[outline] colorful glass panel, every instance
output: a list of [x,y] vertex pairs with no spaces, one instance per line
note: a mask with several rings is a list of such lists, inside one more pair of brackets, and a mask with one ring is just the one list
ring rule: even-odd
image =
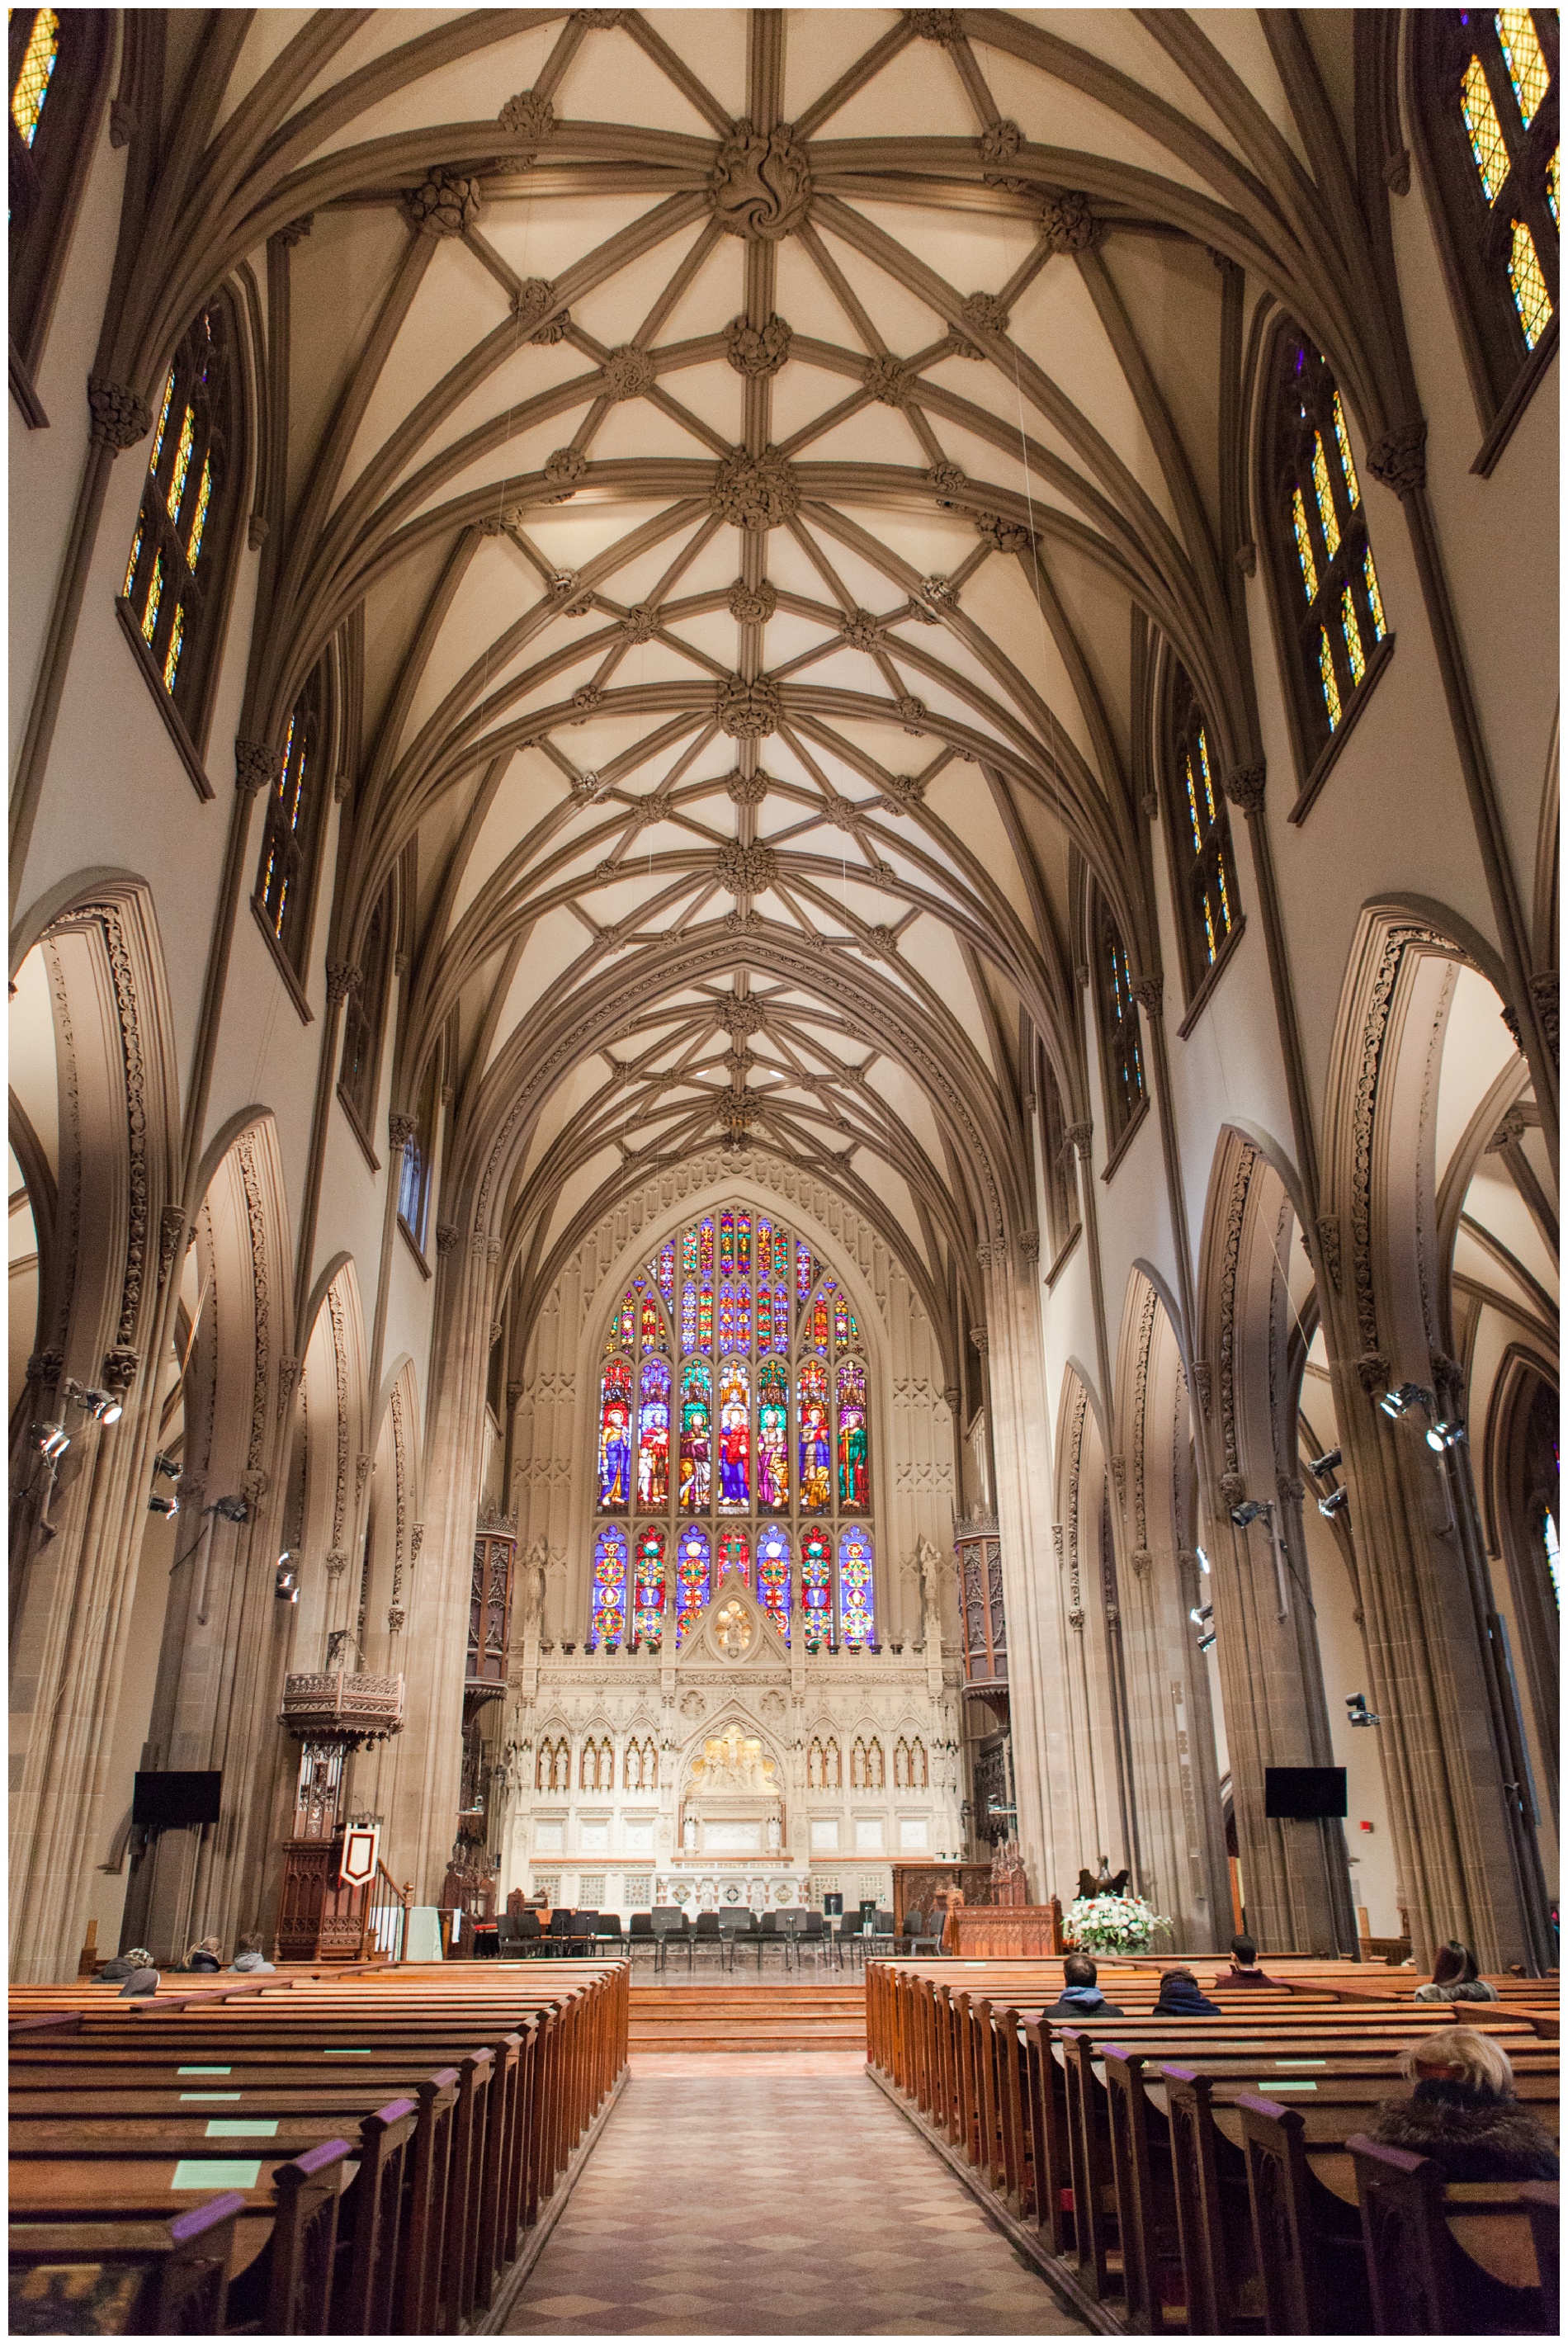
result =
[[760,1370],[757,1453],[757,1500],[760,1510],[783,1512],[789,1504],[788,1438],[788,1389],[786,1370],[781,1361],[770,1359]]
[[1341,710],[1338,682],[1334,669],[1331,648],[1327,631],[1324,627],[1320,631],[1320,668],[1323,694],[1330,732],[1336,729],[1340,718]]
[[195,571],[199,557],[202,538],[210,500],[213,480],[211,458],[209,454],[204,462],[196,507],[187,550],[187,557],[191,571]]
[[699,1291],[697,1308],[696,1348],[707,1354],[712,1354],[713,1337],[713,1296],[711,1285],[704,1284]]
[[650,1295],[642,1300],[640,1312],[642,1349],[645,1353],[652,1351],[663,1351],[666,1348],[663,1320],[656,1303]]
[[602,1380],[601,1422],[599,1446],[599,1503],[601,1508],[623,1507],[630,1502],[632,1447],[632,1379],[630,1364],[617,1358],[605,1369]]
[[800,1542],[803,1631],[809,1649],[833,1639],[833,1581],[831,1544],[826,1531],[814,1525],[803,1532]]
[[11,97],[11,113],[15,127],[28,148],[32,146],[59,52],[59,19],[56,11],[46,8],[35,15]]
[[711,1218],[703,1221],[698,1226],[698,1268],[700,1277],[705,1281],[713,1278],[714,1267],[714,1227]]
[[735,1220],[733,1213],[726,1211],[721,1217],[719,1223],[718,1249],[718,1268],[721,1277],[726,1277],[733,1274],[735,1264]]
[[1292,525],[1302,576],[1305,593],[1309,603],[1315,600],[1319,591],[1315,560],[1310,541],[1303,498],[1299,485],[1292,490]]
[[693,1524],[681,1530],[676,1541],[676,1644],[681,1644],[693,1619],[708,1605],[710,1591],[710,1545],[707,1531]]
[[666,1243],[660,1250],[653,1273],[657,1284],[668,1306],[673,1306],[675,1273],[675,1248],[673,1241]]
[[704,1359],[694,1358],[686,1359],[682,1369],[682,1404],[679,1465],[681,1509],[688,1512],[706,1512],[711,1499],[711,1369]]
[[629,1288],[612,1318],[606,1342],[606,1351],[631,1351],[633,1347],[635,1321],[635,1297]]
[[167,498],[167,509],[171,520],[177,521],[194,443],[195,425],[195,411],[187,405],[185,409]]
[[172,369],[167,379],[157,428],[155,433],[148,470],[156,470],[160,455],[174,394],[175,376]]
[[739,1277],[750,1278],[752,1256],[752,1226],[750,1214],[743,1210],[736,1215],[735,1245],[735,1266]]
[[656,1358],[646,1360],[641,1370],[638,1458],[638,1504],[652,1509],[667,1505],[669,1495],[669,1463],[671,1369],[665,1360]]
[[756,1595],[768,1617],[785,1642],[789,1641],[791,1560],[789,1535],[781,1526],[770,1525],[760,1532],[756,1548]]
[[133,542],[122,591],[123,599],[130,599],[133,585],[144,540],[144,531],[139,523]]
[[697,1346],[698,1296],[696,1288],[689,1284],[683,1287],[681,1309],[681,1347],[683,1352],[693,1351]]
[[875,1634],[872,1540],[865,1527],[856,1524],[845,1529],[839,1541],[839,1575],[841,1640],[847,1649],[859,1649],[874,1642]]
[[815,1297],[811,1309],[809,1340],[811,1347],[822,1357],[827,1357],[830,1344],[830,1306],[827,1294],[824,1289]]
[[1377,640],[1381,642],[1386,634],[1386,624],[1372,556],[1369,546],[1365,551],[1363,561],[1363,573]]
[[1546,96],[1551,76],[1529,8],[1512,7],[1495,11],[1494,24],[1519,108],[1522,126],[1528,130]]
[[625,1634],[628,1548],[624,1531],[612,1524],[601,1530],[595,1543],[592,1579],[592,1609],[591,1640],[619,1642]]
[[1464,76],[1461,94],[1461,106],[1475,164],[1489,204],[1495,200],[1506,179],[1509,167],[1507,147],[1481,58],[1472,55]]
[[661,1635],[666,1595],[666,1533],[661,1526],[648,1525],[639,1531],[636,1537],[633,1632],[639,1640],[655,1640]]
[[864,1511],[869,1505],[865,1373],[863,1364],[846,1359],[837,1369],[838,1490],[840,1507]]
[[751,1583],[750,1541],[746,1531],[736,1526],[721,1531],[717,1543],[717,1577],[720,1583],[730,1575],[738,1576],[749,1590]]
[[790,1301],[787,1289],[782,1287],[775,1291],[774,1301],[774,1348],[782,1352],[787,1352],[790,1339]]
[[1332,404],[1336,440],[1345,483],[1352,509],[1360,504],[1359,481],[1352,457],[1340,395],[1335,389]]
[[1339,550],[1340,531],[1333,500],[1328,463],[1320,432],[1314,435],[1312,474],[1314,493],[1328,554],[1330,561]]
[[1353,685],[1359,685],[1364,678],[1366,663],[1353,597],[1347,585],[1342,591],[1341,605],[1342,628]]
[[699,1274],[698,1242],[698,1230],[694,1225],[684,1233],[682,1243],[682,1265],[683,1277],[688,1279],[695,1279]]
[[825,1369],[816,1361],[807,1361],[800,1368],[797,1378],[797,1398],[800,1461],[800,1507],[804,1511],[825,1511],[831,1500],[827,1375]]
[[177,605],[171,627],[163,672],[163,678],[166,689],[172,694],[175,686],[184,639],[185,624],[185,609],[183,603]]
[[156,557],[141,629],[145,640],[150,644],[155,634],[164,581],[164,559],[161,550]]
[[814,1276],[814,1268],[811,1248],[802,1240],[796,1239],[796,1298],[803,1303],[809,1295]]
[[1533,351],[1552,318],[1553,308],[1530,227],[1517,218],[1511,223],[1512,239],[1509,268],[1510,283],[1527,347]]
[[720,1373],[718,1438],[719,1476],[719,1510],[723,1512],[750,1510],[750,1411],[749,1378],[746,1363],[739,1358],[725,1359]]
[[1553,224],[1560,227],[1560,148],[1554,148],[1547,167],[1546,177],[1546,196]]
[[751,1310],[749,1288],[744,1278],[724,1279],[720,1288],[718,1340],[721,1351],[749,1348],[751,1338]]

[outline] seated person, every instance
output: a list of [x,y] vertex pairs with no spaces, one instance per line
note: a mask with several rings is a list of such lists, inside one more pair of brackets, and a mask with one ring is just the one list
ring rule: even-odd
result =
[[221,1941],[215,1936],[207,1936],[188,1949],[185,1959],[184,1967],[186,1971],[209,1974],[220,1971],[223,1965],[221,1956]]
[[274,1973],[275,1965],[264,1957],[263,1938],[259,1933],[244,1935],[239,1940],[235,1959],[231,1966],[233,1971],[244,1974]]
[[1057,2003],[1042,2011],[1042,2017],[1069,2024],[1079,2018],[1123,2017],[1126,2014],[1119,2006],[1108,2003],[1098,1988],[1098,1965],[1092,1957],[1079,1951],[1067,1955],[1063,1963],[1063,1990]]
[[1380,2107],[1371,2137],[1382,2145],[1434,2160],[1449,2182],[1484,2183],[1559,2178],[1559,2160],[1550,2136],[1513,2096],[1512,2063],[1497,2040],[1472,2027],[1458,2026],[1435,2030],[1405,2052],[1401,2067],[1414,2087],[1408,2097],[1385,2101]]
[[1413,1999],[1425,2002],[1496,2002],[1499,1998],[1496,1988],[1479,1977],[1475,1957],[1462,1943],[1451,1939],[1437,1951],[1431,1982],[1417,1988]]
[[1163,1973],[1154,2012],[1156,2016],[1219,2016],[1219,2006],[1203,1994],[1193,1973],[1185,1966],[1169,1968]]
[[150,1963],[151,1957],[140,1948],[132,1953],[117,1954],[102,1963],[95,1973],[96,1982],[120,1984],[128,1978],[134,1969]]
[[1216,1976],[1216,1986],[1277,1985],[1277,1981],[1269,1978],[1259,1966],[1256,1944],[1248,1935],[1237,1935],[1231,1941],[1232,1965],[1229,1971]]
[[132,1949],[122,1958],[128,1966],[119,1991],[119,1998],[142,1998],[156,1995],[159,1983],[159,1973],[149,1952],[144,1948]]

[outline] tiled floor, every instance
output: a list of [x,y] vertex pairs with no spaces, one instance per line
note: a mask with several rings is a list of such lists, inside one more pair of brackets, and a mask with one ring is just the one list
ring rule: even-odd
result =
[[821,2054],[633,2061],[631,2077],[515,2308],[509,2331],[520,2335],[1085,2335],[986,2218],[976,2203],[862,2073],[823,2072]]

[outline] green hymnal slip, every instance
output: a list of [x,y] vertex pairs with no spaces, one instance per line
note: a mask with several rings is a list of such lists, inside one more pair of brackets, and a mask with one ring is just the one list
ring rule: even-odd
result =
[[278,2119],[238,2118],[209,2118],[207,2127],[207,2137],[274,2137],[278,2130]]
[[260,2169],[259,2159],[219,2158],[183,2158],[177,2163],[170,2187],[172,2191],[233,2189],[249,2190],[257,2187]]

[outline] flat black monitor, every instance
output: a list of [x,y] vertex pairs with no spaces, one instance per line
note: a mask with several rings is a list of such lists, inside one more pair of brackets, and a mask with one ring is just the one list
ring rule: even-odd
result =
[[220,1771],[138,1771],[135,1776],[132,1823],[150,1830],[210,1823],[218,1821],[222,1776]]
[[844,1902],[842,1893],[836,1892],[827,1892],[823,1896],[823,1909],[825,1915],[841,1917],[844,1910]]
[[1265,1814],[1267,1819],[1344,1819],[1348,1811],[1346,1771],[1343,1767],[1266,1767],[1265,1772]]

